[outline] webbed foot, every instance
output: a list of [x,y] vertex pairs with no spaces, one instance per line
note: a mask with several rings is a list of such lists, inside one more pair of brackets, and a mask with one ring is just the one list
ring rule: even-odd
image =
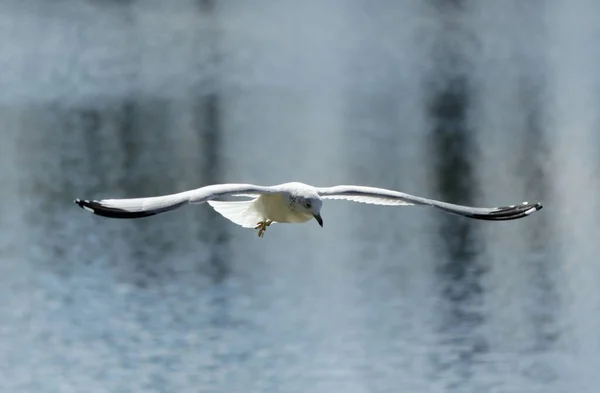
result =
[[266,219],[263,221],[258,222],[255,228],[256,229],[258,229],[258,237],[263,237],[265,232],[267,228],[273,221],[269,220],[270,219]]

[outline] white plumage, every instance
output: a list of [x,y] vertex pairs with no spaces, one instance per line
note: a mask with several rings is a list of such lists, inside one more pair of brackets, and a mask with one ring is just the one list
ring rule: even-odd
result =
[[249,201],[216,201],[210,200],[206,202],[217,212],[234,223],[246,228],[252,228],[256,227],[257,223],[263,220],[264,218],[258,211],[255,206],[256,198]]
[[[295,223],[305,222],[314,217],[322,225],[320,213],[323,199],[342,199],[362,203],[393,206],[408,205],[418,205],[434,207],[450,213],[481,220],[510,220],[525,217],[542,208],[541,203],[529,204],[528,202],[504,207],[480,208],[448,203],[381,188],[350,185],[320,188],[296,182],[266,187],[249,184],[225,184],[213,185],[174,194],[154,197],[125,199],[86,200],[76,199],[75,203],[86,210],[98,215],[115,218],[136,218],[149,216],[172,210],[188,203],[195,204],[207,202],[219,214],[242,227],[259,229],[259,237],[272,222]],[[221,201],[227,197],[245,197],[253,199],[240,201]]]

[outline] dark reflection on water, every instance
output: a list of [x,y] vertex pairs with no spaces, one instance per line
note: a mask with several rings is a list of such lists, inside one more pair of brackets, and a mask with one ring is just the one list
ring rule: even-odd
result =
[[[11,37],[1,48],[0,116],[3,124],[0,143],[0,299],[0,392],[336,391],[353,392],[593,392],[598,385],[598,332],[597,203],[591,196],[598,186],[595,138],[598,77],[593,50],[582,50],[575,77],[567,60],[544,47],[569,54],[570,42],[592,48],[598,33],[585,17],[581,23],[591,35],[579,35],[562,16],[568,11],[582,18],[600,7],[590,3],[587,9],[551,3],[542,17],[536,9],[505,2],[304,2],[302,7],[283,3],[229,1],[149,2],[0,2],[0,28]],[[71,199],[159,195],[217,182],[273,183],[295,180],[317,184],[366,183],[466,204],[489,205],[542,199],[547,208],[529,219],[508,223],[475,222],[423,208],[393,208],[331,202],[324,205],[325,229],[312,224],[273,226],[263,239],[222,219],[206,205],[188,207],[143,220],[107,220],[84,213]]]
[[[483,317],[481,313],[482,295],[481,277],[485,272],[478,249],[479,240],[473,230],[477,223],[446,216],[440,218],[439,234],[442,241],[438,269],[442,302],[439,306],[441,311],[439,326],[442,340],[441,344],[452,354],[447,360],[437,359],[437,364],[442,374],[449,369],[455,369],[459,381],[450,381],[450,387],[459,387],[468,383],[474,373],[473,364],[481,354],[487,351],[487,342],[476,329],[483,323]],[[438,171],[437,180],[440,199],[451,200],[470,205],[474,205],[472,157],[473,146],[467,122],[467,112],[469,108],[468,80],[464,74],[450,77],[441,83],[441,88],[432,98],[430,109],[434,124],[431,140],[432,148],[431,153]],[[449,54],[455,58],[461,54]]]

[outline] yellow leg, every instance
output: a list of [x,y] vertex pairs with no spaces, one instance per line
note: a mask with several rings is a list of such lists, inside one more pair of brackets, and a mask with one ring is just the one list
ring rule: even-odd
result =
[[265,220],[258,223],[257,224],[255,228],[256,229],[258,229],[258,237],[263,237],[265,232],[267,228],[273,221],[269,220],[270,219],[265,219]]

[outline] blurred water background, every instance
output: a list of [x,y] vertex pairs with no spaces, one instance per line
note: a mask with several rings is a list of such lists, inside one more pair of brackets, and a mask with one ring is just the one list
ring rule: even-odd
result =
[[[597,392],[600,385],[599,190],[600,116],[600,3],[592,0],[386,0],[224,1],[198,0],[0,0],[0,354],[0,392],[545,392]],[[541,200],[546,208],[528,219],[497,223],[472,221],[424,208],[387,208],[341,202],[325,203],[323,230],[315,224],[271,226],[264,239],[221,218],[208,205],[192,206],[144,220],[110,220],[87,214],[72,204],[73,198],[133,197],[165,194],[219,182],[247,182],[267,185],[298,180],[319,186],[354,183],[391,188],[457,203],[491,206]]]

